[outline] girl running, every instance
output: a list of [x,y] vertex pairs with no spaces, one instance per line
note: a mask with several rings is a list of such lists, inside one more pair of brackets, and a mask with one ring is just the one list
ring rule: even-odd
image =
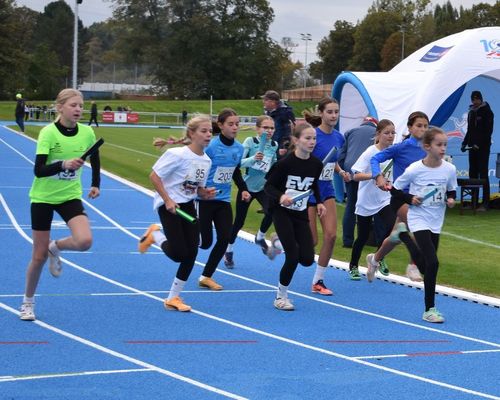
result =
[[[64,89],[57,95],[56,106],[58,114],[55,121],[42,129],[38,137],[34,170],[35,176],[30,192],[33,245],[32,257],[27,270],[25,292],[21,308],[20,319],[31,321],[35,320],[34,305],[34,297],[42,269],[48,257],[49,259],[49,271],[56,278],[62,273],[62,265],[59,254],[61,250],[87,251],[92,245],[92,237],[89,222],[82,203],[82,188],[81,177],[84,160],[79,157],[96,141],[92,127],[78,123],[83,113],[83,95],[75,89]],[[100,175],[100,163],[98,150],[90,156],[92,171],[92,182],[88,197],[93,199],[99,197]],[[50,231],[55,210],[66,223],[71,232],[70,236],[56,240],[50,240]]]
[[256,136],[247,138],[243,143],[244,150],[240,166],[246,168],[246,173],[243,178],[247,185],[251,197],[250,201],[243,201],[242,194],[239,190],[236,200],[236,214],[232,229],[231,237],[224,258],[225,266],[230,269],[234,267],[233,253],[233,245],[239,231],[243,226],[251,203],[254,198],[259,202],[263,209],[265,214],[261,223],[260,228],[255,237],[255,243],[261,247],[263,253],[272,257],[276,254],[273,252],[268,252],[268,246],[266,242],[265,235],[272,223],[272,217],[269,212],[267,196],[264,191],[265,177],[271,166],[276,162],[277,156],[278,143],[271,139],[275,129],[274,120],[268,116],[259,116],[256,122]]
[[232,226],[231,191],[231,184],[234,179],[239,191],[238,195],[241,200],[246,202],[250,201],[251,196],[243,179],[239,167],[244,150],[242,145],[235,139],[239,129],[239,118],[234,110],[226,108],[220,112],[217,119],[217,126],[220,130],[220,134],[212,139],[206,150],[207,155],[212,159],[212,165],[208,177],[207,184],[216,188],[216,196],[210,200],[200,199],[198,203],[198,212],[200,220],[201,242],[200,247],[205,250],[211,247],[213,239],[213,223],[215,226],[217,239],[199,279],[199,286],[213,290],[222,290],[222,286],[215,281],[212,277],[219,263],[223,257],[231,237]]
[[[393,180],[397,179],[411,163],[423,159],[426,155],[421,143],[424,133],[427,129],[429,124],[429,120],[426,114],[420,111],[416,111],[409,115],[407,124],[410,135],[407,139],[374,155],[370,161],[372,173],[372,177],[375,181],[379,189],[386,190],[390,187],[389,180],[381,172],[380,163],[392,159],[393,165]],[[383,259],[400,241],[404,242],[410,254],[413,261],[418,254],[418,250],[414,242],[408,234],[406,225],[407,219],[408,205],[396,197],[391,197],[391,206],[397,214],[396,224],[393,231],[389,237],[385,239],[382,245],[375,254],[368,254],[366,259],[367,261],[367,266],[371,266],[367,274],[367,278],[369,282],[373,281],[375,271],[382,267],[388,271]],[[422,278],[416,265],[411,261],[407,267],[406,273],[409,279],[416,281],[422,281]]]
[[[359,260],[364,246],[368,240],[373,218],[376,224],[383,224],[385,231],[384,238],[389,236],[395,221],[396,216],[390,205],[391,196],[389,192],[379,190],[372,179],[372,174],[370,166],[370,161],[373,156],[383,150],[392,145],[395,135],[395,128],[392,122],[386,119],[382,119],[377,125],[375,135],[375,144],[369,147],[361,155],[351,168],[354,174],[353,179],[360,182],[357,194],[357,199],[355,211],[357,222],[357,237],[353,244],[349,268],[349,272],[351,280],[360,280],[360,276],[358,268]],[[379,247],[382,243],[376,243]]]
[[[324,285],[324,277],[335,245],[337,228],[337,219],[335,193],[333,182],[334,171],[339,173],[345,181],[350,181],[350,175],[341,169],[337,162],[338,152],[335,152],[325,164],[319,179],[320,198],[313,195],[308,200],[308,215],[310,228],[312,232],[314,245],[318,243],[317,218],[317,203],[323,203],[328,212],[320,219],[323,235],[323,242],[312,282],[312,292],[322,295],[330,296],[334,293]],[[333,147],[340,149],[343,145],[345,140],[341,133],[334,129],[339,117],[339,106],[337,100],[325,96],[318,104],[319,115],[305,113],[306,120],[316,127],[316,145],[312,154],[323,161]]]
[[185,312],[190,311],[191,307],[183,302],[180,295],[192,271],[198,251],[200,230],[198,221],[191,223],[177,214],[179,209],[193,216],[196,214],[194,203],[195,197],[209,198],[215,196],[215,188],[206,189],[205,185],[212,162],[204,151],[210,142],[212,135],[212,124],[209,116],[196,116],[189,121],[186,127],[186,136],[190,143],[186,146],[168,149],[153,166],[153,170],[150,175],[150,179],[156,191],[154,199],[154,208],[157,210],[165,235],[156,224],[150,226],[139,242],[139,252],[144,253],[153,244],[157,244],[170,259],[180,263],[168,296],[163,305],[168,309]]
[[[280,273],[277,296],[273,304],[278,310],[291,311],[295,309],[288,297],[288,288],[298,264],[309,266],[314,262],[314,246],[312,234],[309,226],[307,206],[307,198],[294,202],[293,197],[312,189],[317,199],[321,199],[318,185],[318,181],[323,169],[323,163],[311,154],[316,144],[316,131],[312,126],[306,123],[301,123],[295,128],[292,138],[294,150],[274,165],[268,173],[265,189],[270,198],[270,205],[275,227],[285,253],[285,261]],[[327,211],[326,207],[319,201],[315,207],[321,219]]]
[[[425,302],[424,320],[433,323],[444,323],[444,317],[435,306],[435,291],[439,262],[437,256],[439,237],[443,224],[446,206],[453,207],[455,203],[457,182],[455,166],[443,160],[447,146],[447,137],[444,131],[436,127],[432,127],[425,132],[422,142],[427,155],[423,160],[412,163],[394,183],[395,190],[391,191],[395,198],[403,199],[410,205],[408,213],[408,227],[413,234],[420,250],[419,256],[415,261],[424,274]],[[409,194],[400,191],[409,187]]]

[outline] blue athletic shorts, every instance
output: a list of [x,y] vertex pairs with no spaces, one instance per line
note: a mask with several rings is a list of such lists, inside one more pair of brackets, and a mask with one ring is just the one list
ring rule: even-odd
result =
[[[335,198],[335,192],[332,181],[318,181],[318,184],[321,198],[322,202],[323,202],[331,198]],[[317,202],[314,195],[311,195],[308,200],[308,205],[315,205],[318,203]]]

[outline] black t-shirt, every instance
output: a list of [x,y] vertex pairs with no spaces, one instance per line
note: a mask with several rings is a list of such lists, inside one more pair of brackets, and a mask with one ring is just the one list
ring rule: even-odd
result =
[[[267,180],[264,189],[271,200],[271,207],[275,207],[279,206],[279,201],[282,195],[288,190],[303,192],[311,189],[318,200],[320,196],[318,185],[318,180],[321,174],[323,167],[322,161],[312,155],[306,160],[298,158],[293,151],[272,166],[266,177]],[[307,208],[302,211],[288,210],[292,213],[307,214]]]

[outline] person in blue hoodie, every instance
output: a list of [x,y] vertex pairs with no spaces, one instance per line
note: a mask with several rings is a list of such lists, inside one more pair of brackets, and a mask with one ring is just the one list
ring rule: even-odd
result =
[[[480,91],[472,91],[471,98],[472,103],[469,107],[468,118],[467,131],[462,144],[461,150],[464,152],[469,148],[469,178],[474,178],[485,179],[485,183],[483,186],[483,197],[482,206],[478,209],[482,211],[489,208],[490,188],[488,174],[488,167],[493,129],[494,119],[494,115],[488,103],[484,101]],[[478,196],[478,192],[473,195]]]

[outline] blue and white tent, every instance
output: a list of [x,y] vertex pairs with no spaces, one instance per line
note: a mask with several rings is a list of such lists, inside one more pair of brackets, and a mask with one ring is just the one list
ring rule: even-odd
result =
[[[470,101],[470,95],[473,90],[481,90],[484,100],[488,102],[496,116],[490,160],[490,178],[494,178],[497,153],[500,153],[500,27],[488,27],[468,30],[440,39],[425,46],[413,53],[388,72],[342,72],[334,82],[332,96],[340,101],[340,113],[339,128],[341,132],[360,125],[363,118],[368,115],[392,120],[395,124],[398,137],[407,132],[406,123],[408,115],[414,111],[423,111],[429,116],[432,125],[442,127],[449,136],[448,153],[453,156],[453,160],[458,170],[458,175],[466,177],[468,173],[467,155],[460,152],[460,146],[467,127],[467,114]],[[494,179],[491,185],[498,188],[498,181]]]

